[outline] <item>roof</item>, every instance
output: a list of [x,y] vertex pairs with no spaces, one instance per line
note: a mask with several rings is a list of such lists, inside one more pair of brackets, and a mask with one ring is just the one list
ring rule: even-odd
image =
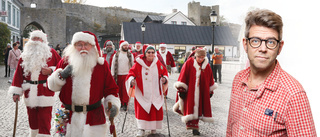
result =
[[135,17],[133,18],[132,18],[130,22],[144,22],[142,21],[146,18],[140,17]]
[[150,15],[149,15],[147,15],[143,22],[151,22],[149,21],[154,22],[162,22],[164,20],[165,16]]
[[166,16],[165,17],[163,20],[164,25],[168,20],[169,20],[174,17],[179,15],[184,18],[184,19],[190,23],[193,23],[189,25],[195,25],[187,16],[182,13],[183,12],[177,11],[179,12],[175,12],[170,14]]
[[[181,44],[202,45],[212,45],[212,26],[199,26],[177,25],[168,24],[150,23],[145,23],[146,27],[146,30],[144,34],[144,43],[154,44],[158,44],[163,42],[169,44]],[[214,45],[221,45],[236,46],[236,40],[234,39],[228,26],[216,26],[214,29]],[[143,41],[142,36],[141,27],[142,23],[130,22],[123,22],[123,31],[124,39],[130,43],[134,43],[137,41]]]

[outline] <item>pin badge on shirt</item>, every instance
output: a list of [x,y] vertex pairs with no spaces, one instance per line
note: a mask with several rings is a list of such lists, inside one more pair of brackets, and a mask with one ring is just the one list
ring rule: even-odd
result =
[[266,108],[265,112],[264,113],[265,115],[272,116],[274,111],[270,109]]

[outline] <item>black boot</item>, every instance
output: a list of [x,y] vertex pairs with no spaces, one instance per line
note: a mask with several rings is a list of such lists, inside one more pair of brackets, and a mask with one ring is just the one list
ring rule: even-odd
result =
[[124,103],[123,110],[126,111],[127,111],[127,103]]
[[200,134],[199,130],[195,129],[192,130],[194,136],[195,135],[200,135]]

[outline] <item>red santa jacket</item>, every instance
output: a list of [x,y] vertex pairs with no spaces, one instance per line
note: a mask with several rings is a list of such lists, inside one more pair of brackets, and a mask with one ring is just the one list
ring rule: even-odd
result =
[[[110,69],[111,65],[111,63],[114,55],[116,52],[116,50],[112,50],[114,51],[112,55],[110,57],[109,61],[106,62],[110,62],[108,64]],[[105,60],[106,60],[107,54],[104,54],[102,55]]]
[[172,67],[176,67],[175,62],[172,55],[169,51],[165,50],[167,51],[163,54],[162,54],[158,51],[157,50],[157,54],[161,55],[166,64],[166,65],[170,65]]
[[[129,71],[129,74],[127,75],[126,82],[127,92],[129,92],[130,86],[130,82],[135,78],[136,82],[135,95],[135,97],[139,103],[146,111],[147,112],[149,112],[152,104],[159,110],[163,104],[164,99],[163,96],[163,91],[167,90],[169,80],[167,71],[163,64],[159,61],[157,57],[155,57],[151,65],[147,66],[143,60],[144,57],[138,56],[137,61]],[[167,83],[163,85],[160,80],[161,76],[167,79]],[[150,93],[153,91],[155,93]]]
[[210,95],[216,87],[214,85],[213,74],[206,56],[205,59],[201,66],[197,62],[194,58],[189,58],[183,66],[177,82],[174,85],[175,88],[182,88],[187,91],[187,95],[185,99],[180,98],[177,91],[176,102],[173,107],[173,111],[183,116],[182,117],[182,121],[186,123],[191,120],[200,119],[206,122],[213,122],[213,120],[211,112]]
[[[17,94],[21,95],[24,94],[24,99],[26,106],[31,107],[40,107],[53,106],[55,102],[54,93],[47,88],[47,84],[45,83],[41,84],[37,84],[23,83],[24,80],[29,81],[40,81],[47,80],[48,76],[49,75],[42,75],[40,71],[38,72],[31,72],[28,76],[24,76],[24,70],[22,66],[21,65],[23,61],[20,57],[15,73],[12,83],[12,85],[9,89],[9,93],[12,94]],[[52,56],[48,59],[47,64],[47,66],[54,70],[61,58],[57,52],[53,49],[51,47],[51,50]]]
[[[59,63],[56,70],[48,79],[48,87],[53,91],[60,91],[59,97],[62,103],[65,104],[71,105],[76,102],[79,103],[73,105],[90,105],[94,104],[100,100],[105,97],[104,104],[106,108],[108,102],[110,102],[118,107],[118,111],[120,107],[120,101],[118,97],[118,87],[111,75],[110,70],[105,59],[102,65],[97,63],[93,70],[92,74],[87,74],[87,77],[79,77],[75,76],[69,77],[65,80],[59,80],[58,73],[62,71],[68,64],[64,57]],[[86,124],[93,125],[100,125],[106,123],[105,113],[102,105],[98,108],[87,112],[86,119]],[[69,123],[72,123],[72,110],[70,113],[70,118]],[[77,84],[75,87],[75,82]]]

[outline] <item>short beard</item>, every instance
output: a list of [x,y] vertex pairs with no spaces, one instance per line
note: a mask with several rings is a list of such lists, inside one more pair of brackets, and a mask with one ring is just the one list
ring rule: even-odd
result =
[[35,76],[40,74],[41,68],[45,67],[49,67],[47,65],[47,60],[52,56],[51,49],[47,44],[39,41],[35,41],[29,40],[26,44],[24,48],[24,50],[21,55],[21,57],[23,61],[21,64],[22,67],[24,71],[24,76],[28,76],[31,72],[31,79],[39,76]]
[[127,49],[122,49],[122,51],[127,52],[129,50]]
[[106,48],[107,53],[108,52],[112,51],[112,48]]
[[93,69],[96,65],[98,56],[97,53],[93,47],[89,52],[88,50],[88,54],[80,54],[80,52],[75,49],[74,46],[71,45],[66,48],[66,50],[65,54],[68,58],[67,60],[70,66],[71,64],[73,68],[72,73],[73,76],[80,76],[85,74],[92,73]]

